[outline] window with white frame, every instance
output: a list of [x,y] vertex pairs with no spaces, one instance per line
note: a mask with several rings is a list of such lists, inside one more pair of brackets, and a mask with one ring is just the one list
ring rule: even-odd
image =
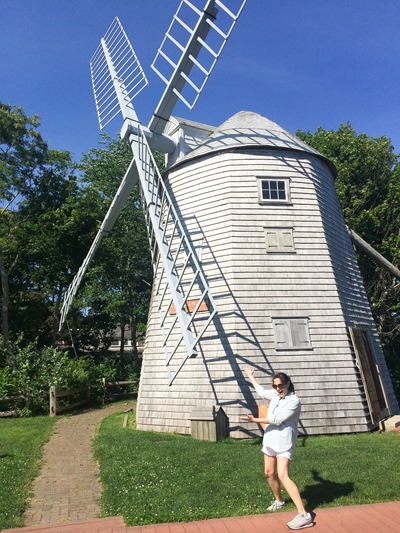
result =
[[289,178],[275,178],[277,179],[264,178],[258,177],[259,203],[289,203],[290,201]]
[[306,317],[297,317],[295,318],[274,318],[272,319],[275,338],[275,349],[280,350],[309,349],[312,349],[309,332],[309,319]]
[[294,253],[295,251],[293,235],[293,228],[289,227],[264,227],[265,240],[266,244],[266,253]]

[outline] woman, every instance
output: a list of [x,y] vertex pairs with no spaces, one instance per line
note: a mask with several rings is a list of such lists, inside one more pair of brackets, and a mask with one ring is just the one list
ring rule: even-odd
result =
[[267,390],[260,386],[254,376],[254,368],[244,365],[244,371],[259,396],[270,401],[266,418],[256,418],[249,414],[241,418],[247,421],[267,424],[264,433],[262,450],[264,455],[265,474],[274,496],[274,501],[267,510],[272,511],[282,508],[285,504],[281,495],[281,482],[297,508],[298,513],[296,517],[286,525],[291,529],[297,530],[314,526],[310,513],[306,512],[297,485],[289,478],[289,468],[298,433],[297,426],[299,420],[301,408],[300,399],[294,394],[294,387],[289,377],[284,373],[280,372],[273,377],[273,390]]

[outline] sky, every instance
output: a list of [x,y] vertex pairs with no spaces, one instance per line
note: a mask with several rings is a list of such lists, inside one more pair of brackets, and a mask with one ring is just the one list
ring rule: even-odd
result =
[[[241,110],[256,112],[276,122],[294,134],[298,129],[315,132],[318,127],[336,130],[341,123],[350,122],[358,133],[364,132],[371,137],[387,136],[392,140],[396,153],[400,152],[400,0],[247,0],[244,10],[194,109],[190,111],[179,102],[174,111],[176,116],[217,126]],[[165,87],[150,66],[180,1],[176,0],[0,0],[0,100],[4,103],[22,106],[28,115],[39,114],[41,121],[40,132],[50,148],[71,151],[76,159],[98,145],[100,135],[90,79],[89,61],[114,18],[118,16],[149,80],[149,86],[136,97],[134,104],[140,120],[147,125]],[[122,121],[119,116],[106,130],[113,136],[122,127]]]

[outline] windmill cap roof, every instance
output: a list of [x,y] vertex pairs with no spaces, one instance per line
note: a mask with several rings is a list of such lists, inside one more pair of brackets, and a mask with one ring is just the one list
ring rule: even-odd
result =
[[282,149],[312,154],[324,160],[330,167],[334,175],[336,175],[336,170],[332,162],[324,156],[274,122],[256,113],[248,111],[240,111],[234,115],[217,128],[207,138],[204,142],[177,162],[175,166],[188,162],[188,161],[214,152],[251,147],[259,147],[277,149]]

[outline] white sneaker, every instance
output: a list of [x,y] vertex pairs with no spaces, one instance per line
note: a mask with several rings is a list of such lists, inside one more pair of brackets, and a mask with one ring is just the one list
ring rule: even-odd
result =
[[301,513],[299,513],[294,519],[287,524],[288,528],[293,530],[297,530],[312,527],[314,526],[313,520],[309,512],[305,515]]
[[276,511],[281,508],[285,505],[285,501],[279,502],[276,500],[274,500],[271,505],[267,508],[267,511],[270,512]]

